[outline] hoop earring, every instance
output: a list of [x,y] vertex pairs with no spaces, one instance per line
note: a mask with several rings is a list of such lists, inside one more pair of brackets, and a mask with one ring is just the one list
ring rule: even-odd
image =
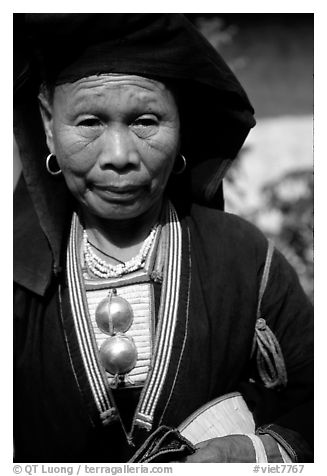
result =
[[[55,158],[55,155],[51,153],[47,156],[46,161],[46,168],[49,173],[54,176],[61,174],[62,172],[60,168],[57,168],[59,169],[55,171],[51,170],[50,165],[50,160],[53,158]],[[58,164],[57,165],[58,167]]]
[[173,173],[174,175],[178,175],[182,174],[185,170],[187,165],[187,162],[185,156],[181,154],[178,155],[181,157],[181,158],[183,162],[181,168],[178,170],[173,169]]

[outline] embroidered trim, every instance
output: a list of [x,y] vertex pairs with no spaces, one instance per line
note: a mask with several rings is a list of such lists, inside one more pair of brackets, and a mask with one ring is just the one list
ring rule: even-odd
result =
[[169,213],[167,222],[170,224],[169,229],[169,253],[167,257],[167,263],[161,297],[155,346],[155,358],[152,371],[149,375],[144,394],[135,418],[135,423],[147,416],[152,424],[154,412],[156,406],[165,381],[171,354],[173,340],[177,318],[177,314],[179,298],[181,262],[181,226],[179,222],[177,214],[172,204],[169,203]]
[[272,436],[285,450],[291,459],[293,463],[297,463],[298,459],[297,453],[295,451],[293,447],[291,447],[289,443],[278,433],[272,429],[271,428],[273,424],[269,424],[269,425],[262,427],[260,427],[256,430],[256,434],[268,434]]
[[256,459],[256,463],[267,463],[268,461],[267,456],[264,445],[259,437],[253,434],[248,434],[244,435],[247,436],[252,442],[255,451]]
[[[65,329],[64,317],[63,316],[62,295],[62,289],[60,283],[58,286],[58,300],[60,315],[61,323],[63,327],[64,331],[64,335],[65,343],[70,363],[71,367],[75,380],[77,386],[80,393],[81,394],[83,394],[75,368],[74,361],[72,356],[70,347],[67,336],[67,333]],[[88,415],[90,421],[93,427],[95,423],[92,418]]]
[[116,413],[115,408],[109,408],[109,409],[101,413],[100,416],[103,425],[106,426],[111,423],[116,419]]
[[[154,363],[150,366],[148,376],[141,394],[130,434],[125,437],[130,440],[135,425],[151,430],[154,412],[165,381],[171,356],[172,346],[176,324],[179,298],[182,249],[182,232],[177,214],[172,204],[168,202],[165,213],[165,226],[168,235],[166,261],[164,268],[164,275],[155,344],[152,358]],[[107,424],[114,419],[120,418],[115,406],[107,381],[105,373],[100,364],[96,350],[96,344],[91,327],[86,295],[83,285],[83,278],[79,252],[77,248],[80,238],[81,230],[78,217],[75,213],[73,216],[67,254],[67,273],[72,313],[79,346],[85,369],[92,392],[103,423]],[[163,264],[161,259],[158,266]]]
[[71,230],[67,252],[67,274],[71,307],[77,336],[84,364],[93,395],[98,409],[101,413],[111,408],[111,403],[109,400],[100,367],[91,339],[91,334],[87,321],[84,317],[85,313],[88,314],[86,299],[84,295],[81,280],[81,273],[80,264],[78,258],[79,254],[76,248],[78,228],[78,216],[74,213],[72,221]]
[[277,442],[278,449],[280,453],[284,463],[292,463],[292,460],[285,449],[278,443]]
[[172,395],[174,390],[181,364],[184,353],[185,348],[188,335],[189,311],[190,298],[191,278],[192,275],[191,270],[192,265],[191,252],[191,246],[190,231],[187,227],[188,245],[188,251],[189,271],[189,275],[187,291],[186,315],[185,331],[182,348],[176,371],[167,402],[160,418],[159,425],[161,425],[165,414],[168,407],[170,403]]
[[147,415],[143,414],[142,415],[139,411],[138,414],[138,415],[136,419],[135,420],[135,424],[136,422],[138,426],[146,428],[148,430],[150,430],[152,427],[152,418]]

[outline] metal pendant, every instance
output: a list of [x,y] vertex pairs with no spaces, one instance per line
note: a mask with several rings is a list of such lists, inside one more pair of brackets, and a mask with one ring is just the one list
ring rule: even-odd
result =
[[95,312],[95,316],[98,327],[101,331],[110,336],[102,345],[100,349],[100,360],[106,371],[113,375],[123,375],[131,371],[135,366],[137,362],[137,349],[133,339],[123,334],[131,327],[134,316],[132,308],[127,300],[117,295],[116,289],[113,289],[106,298],[101,301],[98,305]]
[[95,312],[95,316],[97,324],[100,330],[106,334],[112,336],[119,332],[122,333],[126,332],[132,324],[134,316],[133,311],[128,301],[123,298],[116,295],[112,296],[112,294],[101,301],[98,305]]
[[122,375],[127,373],[135,367],[137,360],[137,350],[133,339],[122,334],[118,334],[106,340],[102,345],[100,349],[100,360],[105,369],[112,375]]

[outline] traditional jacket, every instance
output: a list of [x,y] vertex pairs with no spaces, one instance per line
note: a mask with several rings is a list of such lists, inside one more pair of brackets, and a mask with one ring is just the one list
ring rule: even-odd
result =
[[[175,277],[179,290],[176,296],[176,317],[167,323],[158,322],[157,331],[165,337],[160,362],[156,353],[152,356],[153,366],[141,395],[140,412],[132,437],[136,447],[159,425],[177,426],[199,407],[214,398],[236,390],[240,391],[253,411],[259,432],[271,434],[287,448],[297,461],[306,461],[311,458],[308,447],[313,438],[310,432],[310,412],[307,406],[312,396],[312,324],[311,307],[299,284],[296,274],[279,252],[274,251],[269,278],[262,302],[262,316],[278,339],[286,363],[287,381],[285,388],[267,389],[258,374],[255,355],[251,358],[256,325],[259,290],[267,249],[267,241],[257,229],[238,217],[194,204],[189,213],[180,216],[181,232],[180,241],[176,246],[176,259],[180,266]],[[72,305],[69,298],[65,268],[52,279],[45,292],[40,294],[38,287],[43,278],[41,269],[27,288],[28,272],[24,286],[21,276],[15,287],[15,437],[16,457],[18,461],[125,461],[135,452],[135,447],[129,447],[119,421],[110,419],[110,408],[114,406],[114,398],[110,391],[105,390],[104,407],[97,405],[72,316]],[[32,215],[24,213],[25,223],[20,223],[20,246],[25,249],[34,248],[39,263],[43,263],[42,247],[35,248],[38,234]]]
[[[18,185],[15,196],[14,249],[14,322],[15,340],[14,413],[15,457],[17,461],[106,462],[128,461],[138,447],[160,425],[176,427],[204,403],[232,391],[240,391],[254,415],[258,434],[269,434],[284,447],[294,461],[310,461],[312,457],[312,417],[309,403],[312,399],[313,355],[311,305],[301,289],[295,273],[278,251],[274,250],[265,291],[261,299],[260,290],[268,246],[266,238],[255,228],[243,220],[222,211],[221,179],[227,162],[235,157],[254,121],[252,108],[242,88],[225,63],[180,15],[119,15],[115,18],[86,14],[81,16],[50,15],[45,22],[42,16],[37,16],[36,28],[45,26],[47,40],[55,38],[54,45],[45,44],[44,59],[54,59],[53,49],[66,44],[71,48],[70,37],[78,40],[72,43],[79,50],[86,26],[101,38],[103,31],[113,32],[107,46],[109,55],[99,71],[126,72],[175,81],[181,88],[180,104],[183,134],[182,140],[189,162],[188,172],[170,183],[166,193],[177,210],[170,243],[166,276],[161,286],[154,283],[157,314],[156,342],[149,374],[141,393],[129,394],[126,403],[121,395],[114,394],[105,383],[87,325],[77,317],[79,304],[70,296],[69,265],[66,257],[73,211],[76,207],[62,178],[55,179],[47,174],[42,160],[47,153],[36,101],[37,90],[28,58],[16,54],[15,134],[22,161],[24,177]],[[272,372],[276,361],[268,354],[275,342],[268,329],[273,333],[281,348],[282,357],[278,356],[283,375],[273,385],[265,376],[264,365]],[[135,409],[133,430],[126,436],[117,411],[117,405],[123,415]],[[78,62],[71,71],[60,64],[61,82],[75,79],[70,76],[80,71]],[[192,114],[205,120],[195,128],[187,105],[192,107]],[[98,57],[93,45],[85,54],[88,59]],[[18,28],[17,52],[25,43],[19,37],[24,28]],[[74,63],[63,47],[65,65]],[[267,330],[268,348],[260,339]],[[100,64],[89,63],[91,74]],[[261,320],[258,326],[258,305],[260,301]],[[66,26],[63,30],[57,26],[62,20]],[[155,53],[150,41],[156,38]],[[115,26],[108,30],[108,20]]]

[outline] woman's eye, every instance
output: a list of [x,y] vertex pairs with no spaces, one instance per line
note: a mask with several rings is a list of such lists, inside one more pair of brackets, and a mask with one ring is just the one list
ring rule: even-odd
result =
[[141,117],[136,119],[133,123],[134,125],[139,126],[146,127],[157,126],[158,124],[158,120],[157,118],[153,116],[150,117]]
[[78,126],[87,127],[96,127],[100,125],[101,123],[99,119],[95,118],[88,118],[86,119],[81,120],[83,121],[79,121]]
[[145,139],[157,133],[159,125],[159,121],[157,117],[155,116],[141,116],[134,120],[132,124],[132,127],[137,136]]

